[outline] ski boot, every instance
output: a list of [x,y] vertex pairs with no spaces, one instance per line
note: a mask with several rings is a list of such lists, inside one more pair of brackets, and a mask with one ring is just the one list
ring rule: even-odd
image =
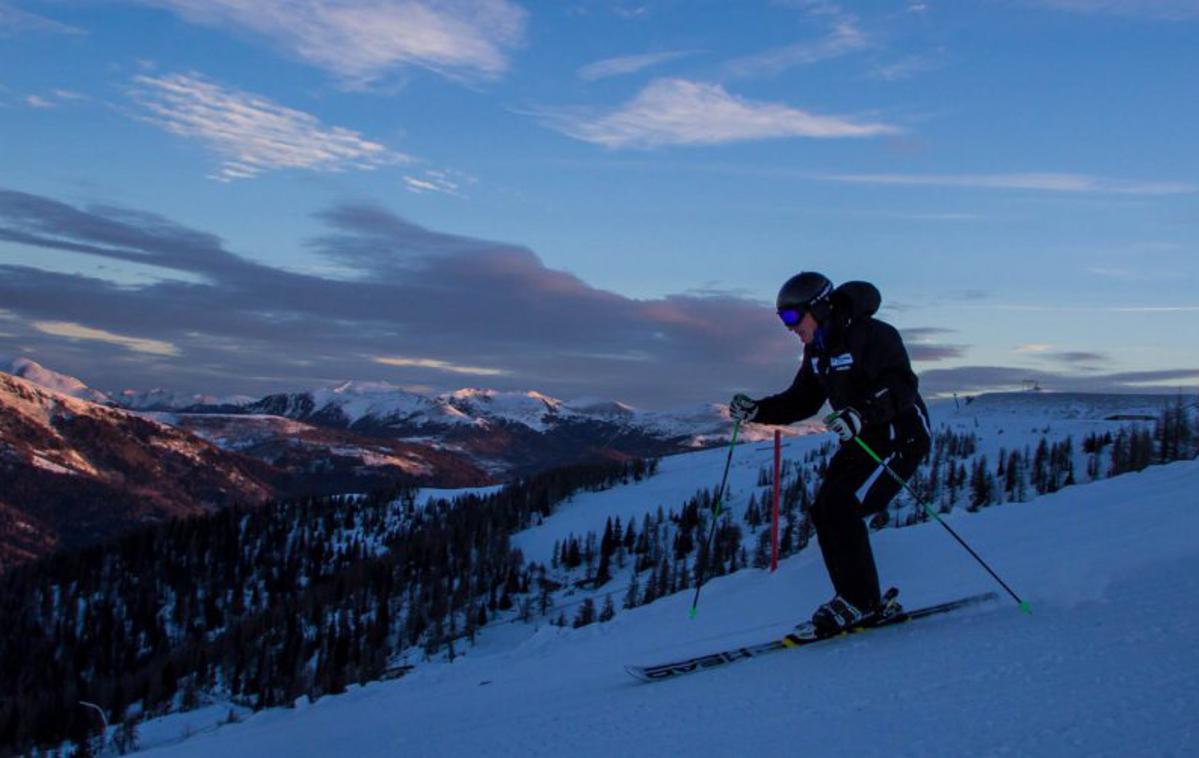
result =
[[833,636],[844,630],[860,625],[866,615],[839,595],[817,607],[810,621],[800,623],[795,629],[795,635],[802,639],[815,639]]
[[898,590],[893,587],[887,590],[883,595],[880,603],[875,610],[872,615],[871,623],[880,623],[903,613],[903,607],[898,601]]
[[794,634],[801,639],[816,639],[834,636],[845,631],[871,626],[903,612],[902,607],[897,600],[898,590],[890,587],[883,596],[878,606],[869,611],[862,611],[840,596],[835,597],[817,608],[810,621],[804,622],[796,626]]

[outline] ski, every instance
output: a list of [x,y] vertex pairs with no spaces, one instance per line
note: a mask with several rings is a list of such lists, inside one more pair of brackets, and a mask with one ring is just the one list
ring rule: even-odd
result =
[[912,610],[907,610],[876,623],[851,628],[833,635],[811,638],[804,638],[791,633],[780,639],[700,656],[676,662],[647,666],[626,666],[626,671],[637,679],[647,682],[656,682],[695,672],[714,668],[780,650],[797,648],[875,629],[948,612],[968,606],[984,603],[996,599],[997,593],[987,592]]

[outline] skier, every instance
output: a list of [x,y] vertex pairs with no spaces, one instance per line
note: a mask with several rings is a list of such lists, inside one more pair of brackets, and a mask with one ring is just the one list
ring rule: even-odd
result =
[[902,339],[894,327],[873,317],[882,301],[878,289],[868,282],[848,282],[835,289],[830,279],[816,272],[803,272],[785,281],[777,297],[777,311],[782,323],[804,343],[803,361],[791,386],[781,393],[756,400],[738,393],[730,404],[730,415],[735,421],[785,425],[814,416],[827,400],[834,412],[824,419],[830,430],[836,432],[843,444],[833,457],[810,512],[835,597],[817,608],[810,621],[798,626],[800,635],[821,636],[879,620],[902,610],[891,592],[884,603],[864,517],[882,511],[902,487],[852,440],[858,435],[905,481],[931,449],[928,415]]

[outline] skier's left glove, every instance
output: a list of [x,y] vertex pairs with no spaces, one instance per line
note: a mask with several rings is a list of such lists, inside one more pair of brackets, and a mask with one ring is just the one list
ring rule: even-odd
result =
[[860,433],[862,426],[860,414],[852,408],[848,407],[825,417],[825,422],[828,429],[836,433],[842,442],[848,442]]
[[736,394],[729,404],[729,410],[730,418],[739,423],[750,422],[757,416],[759,409],[759,404],[748,396],[743,394]]

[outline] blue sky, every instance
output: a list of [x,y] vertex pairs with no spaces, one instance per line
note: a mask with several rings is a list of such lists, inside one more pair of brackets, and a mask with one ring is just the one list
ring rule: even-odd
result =
[[981,0],[977,2],[516,2],[512,0],[260,0],[0,0],[0,354],[28,356],[106,389],[159,386],[186,391],[262,394],[349,379],[384,380],[423,392],[478,386],[617,398],[644,407],[666,407],[779,390],[791,377],[801,345],[779,326],[770,308],[779,283],[801,269],[874,282],[885,296],[881,317],[902,329],[928,394],[1019,388],[1025,378],[1062,390],[1165,391],[1199,386],[1199,262],[1199,3],[1195,0]]

